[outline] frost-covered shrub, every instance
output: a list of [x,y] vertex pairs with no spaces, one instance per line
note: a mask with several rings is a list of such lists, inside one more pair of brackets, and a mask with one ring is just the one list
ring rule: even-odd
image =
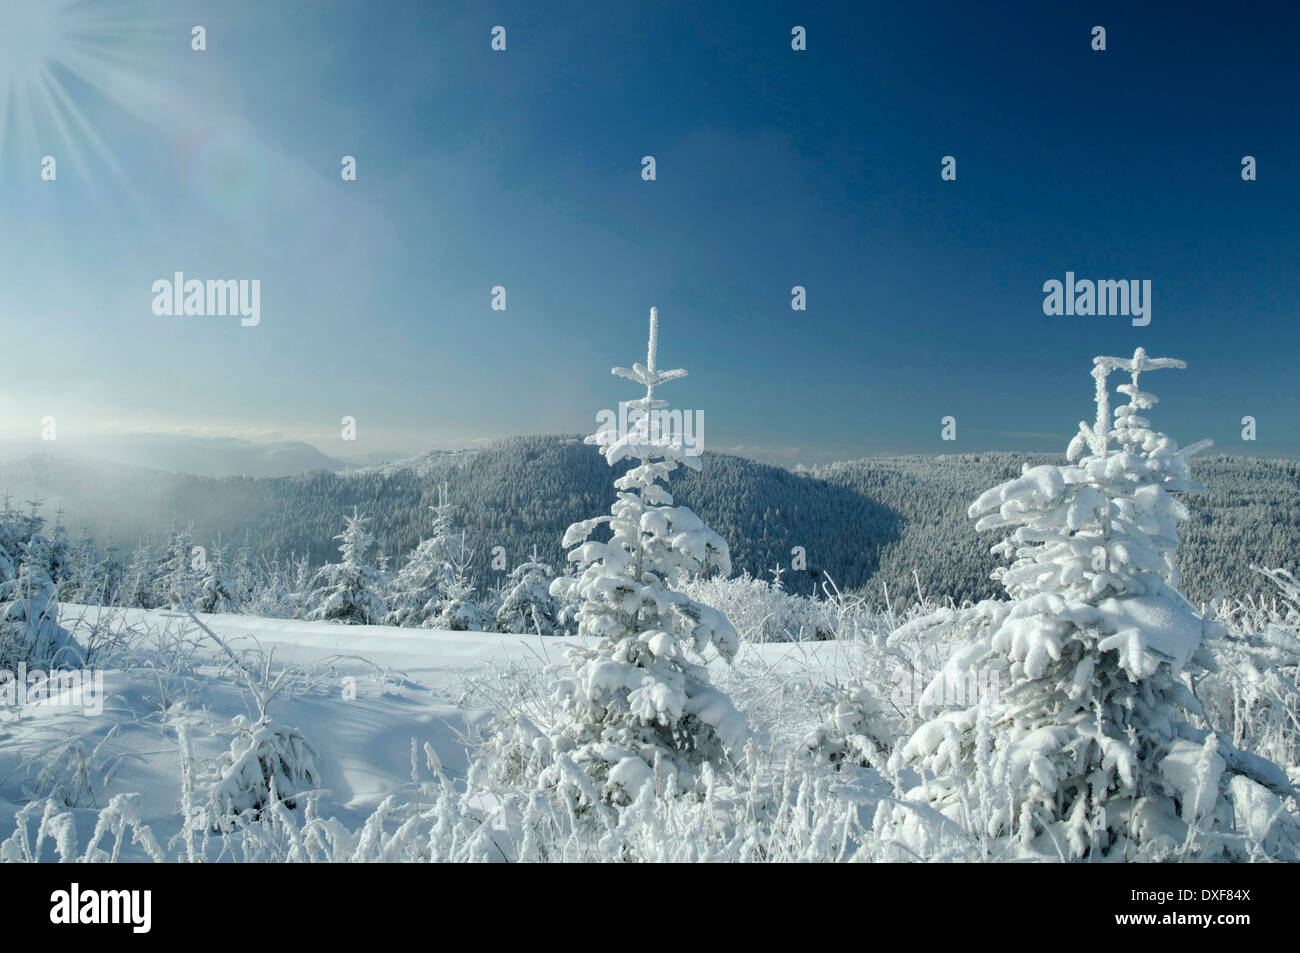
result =
[[117,726],[113,725],[98,742],[91,745],[88,738],[72,734],[44,752],[37,764],[38,770],[35,777],[23,787],[25,797],[35,800],[50,798],[70,808],[95,803],[121,765],[121,756],[111,757],[104,751],[116,734]]
[[[320,785],[316,751],[298,729],[285,726],[270,717],[269,710],[273,700],[292,693],[295,685],[306,683],[303,688],[310,688],[316,668],[307,671],[285,666],[276,671],[273,649],[265,652],[260,646],[240,652],[190,612],[190,621],[220,649],[227,661],[221,670],[241,678],[258,713],[255,720],[240,714],[232,720],[236,733],[228,748],[209,769],[211,786],[203,808],[207,826],[216,831],[228,831],[260,817],[263,810],[279,811],[295,808],[298,796]],[[183,807],[190,811],[194,800],[188,728],[182,719],[176,725],[181,742]]]
[[803,745],[815,760],[827,762],[837,769],[847,764],[884,770],[896,734],[890,727],[890,719],[880,698],[865,686],[840,690],[826,711],[824,721],[805,737]]
[[1300,582],[1284,569],[1257,570],[1274,584],[1277,595],[1270,599],[1251,598],[1238,602],[1221,601],[1217,606],[1217,619],[1222,625],[1210,644],[1212,664],[1197,682],[1196,694],[1203,702],[1206,721],[1227,733],[1234,744],[1290,768],[1293,781],[1300,781]]
[[295,591],[295,578],[296,567],[294,561],[282,563],[278,560],[263,560],[261,565],[252,568],[236,566],[232,585],[239,600],[237,610],[243,614],[269,618],[294,618],[298,602]]
[[215,777],[207,802],[207,818],[215,830],[225,830],[238,823],[237,819],[255,818],[275,800],[291,809],[295,807],[295,798],[304,792],[319,787],[320,777],[316,762],[317,753],[298,730],[278,724],[264,715],[255,722],[241,715],[232,720],[237,733],[215,767]]
[[638,862],[643,863],[834,862],[897,859],[903,853],[873,839],[860,805],[843,797],[832,778],[792,775],[783,783],[764,782],[742,765],[730,787],[704,768],[699,798],[658,798],[650,785],[642,787],[634,800],[618,812],[607,807],[578,816],[563,791],[524,791],[486,799],[474,771],[463,788],[444,778],[427,787],[419,805],[389,796],[359,826],[349,827],[336,818],[319,816],[315,799],[308,799],[303,809],[290,811],[279,801],[210,838],[177,834],[164,849],[140,817],[140,795],[118,795],[99,813],[93,835],[84,849],[79,846],[73,814],[52,800],[31,802],[18,811],[14,832],[0,846],[0,862],[35,862],[45,860],[93,862],[146,859],[157,862],[231,859],[260,863],[301,862],[366,863]]
[[[62,803],[53,798],[30,801],[16,813],[14,831],[0,846],[0,862],[32,863],[55,859],[61,862],[114,863],[122,859],[122,849],[133,844],[139,847],[147,859],[162,863],[168,858],[141,816],[142,796],[137,793],[115,795],[98,814],[94,830],[84,849],[79,847],[74,816]],[[101,845],[111,834],[112,842],[106,851]],[[35,832],[29,826],[35,818]]]
[[164,604],[161,599],[159,579],[159,566],[151,540],[147,537],[140,540],[133,548],[130,559],[121,579],[121,586],[117,593],[118,603],[124,607],[156,608]]
[[309,559],[305,555],[292,560],[291,568],[286,570],[286,592],[283,599],[286,617],[296,619],[304,619],[310,610],[311,585],[312,573]]
[[778,581],[771,583],[746,572],[736,577],[714,576],[686,581],[682,587],[692,598],[721,612],[727,616],[743,642],[775,642],[824,640],[836,637],[837,623],[835,608],[825,600],[786,591]]
[[[579,613],[582,605],[579,588],[573,584],[577,577],[574,566],[566,565],[563,572],[551,580],[550,591],[556,607],[555,622],[555,635],[576,635],[579,627]],[[561,579],[568,579],[560,583]]]

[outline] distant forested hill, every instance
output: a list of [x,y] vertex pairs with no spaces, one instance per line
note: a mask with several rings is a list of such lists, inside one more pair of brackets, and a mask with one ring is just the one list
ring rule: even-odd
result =
[[[217,538],[269,554],[307,553],[316,564],[336,557],[334,537],[354,504],[373,517],[372,528],[384,553],[395,561],[426,533],[438,486],[446,482],[478,564],[478,583],[492,585],[498,574],[489,569],[492,547],[503,546],[511,567],[531,552],[560,565],[562,533],[570,522],[605,512],[614,498],[613,475],[595,449],[569,437],[528,437],[506,440],[481,450],[440,453],[364,470],[275,478],[205,478],[37,455],[0,467],[0,488],[23,500],[39,492],[47,518],[62,506],[71,533],[85,523],[103,544],[109,536],[123,554],[144,534],[162,537],[171,522],[193,523],[198,543]],[[736,457],[705,453],[703,473],[678,471],[671,484],[677,502],[692,507],[731,544],[734,568],[762,574],[778,564],[790,567],[792,546],[806,550],[808,571],[784,576],[787,586],[806,593],[824,570],[843,588],[866,587],[873,601],[881,602],[886,584],[892,598],[910,599],[915,592],[914,572],[925,593],[963,601],[998,594],[987,576],[996,563],[988,553],[996,534],[976,534],[965,509],[980,492],[1019,472],[1024,463],[1060,462],[1058,456],[1000,453],[863,459],[798,473]],[[1190,498],[1193,518],[1183,525],[1181,559],[1186,591],[1195,599],[1208,599],[1225,586],[1240,594],[1264,591],[1249,570],[1251,564],[1296,568],[1300,546],[1300,463],[1221,456],[1196,458],[1193,472],[1211,491],[1208,499]]]
[[[918,456],[861,460],[819,468],[814,472],[820,478],[870,496],[901,515],[904,528],[900,539],[885,546],[881,558],[882,569],[869,583],[888,585],[890,592],[915,592],[914,569],[926,594],[975,599],[997,594],[987,575],[997,563],[987,550],[999,538],[993,533],[977,534],[966,514],[967,506],[984,490],[1020,473],[1024,464],[1064,463],[1063,456],[1043,454],[984,453],[933,457]],[[1208,455],[1193,458],[1193,476],[1210,490],[1210,496],[1184,498],[1193,516],[1181,526],[1179,559],[1184,589],[1193,600],[1208,600],[1226,587],[1239,596],[1269,592],[1270,586],[1249,569],[1251,565],[1295,569],[1300,558],[1300,462]]]

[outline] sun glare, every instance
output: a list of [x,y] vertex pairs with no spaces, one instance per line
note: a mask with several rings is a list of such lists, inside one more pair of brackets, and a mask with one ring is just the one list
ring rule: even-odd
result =
[[0,81],[7,93],[16,92],[24,87],[42,83],[42,73],[48,63],[58,59],[63,41],[63,23],[66,4],[55,0],[7,0],[0,29]]
[[[117,163],[96,128],[105,104],[139,114],[148,110],[156,100],[147,93],[149,85],[127,55],[133,34],[150,25],[148,17],[133,26],[123,19],[123,7],[94,0],[3,0],[0,16],[0,164],[32,162],[31,156],[55,156],[61,167],[66,159],[83,170],[82,180],[92,187],[98,173],[107,172],[130,190]],[[94,163],[83,161],[93,155]]]

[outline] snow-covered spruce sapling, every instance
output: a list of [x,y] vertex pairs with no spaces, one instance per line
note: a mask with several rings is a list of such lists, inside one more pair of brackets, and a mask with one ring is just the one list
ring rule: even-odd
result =
[[228,582],[231,594],[234,598],[235,608],[226,611],[236,611],[251,602],[262,586],[262,581],[271,582],[266,564],[259,567],[254,559],[251,535],[246,533],[244,543],[235,552],[234,558],[227,569]]
[[161,605],[174,608],[192,604],[197,596],[201,580],[195,568],[193,553],[193,530],[191,525],[181,530],[173,526],[170,532],[158,581],[158,597]]
[[433,514],[431,536],[423,539],[408,554],[406,560],[389,585],[389,610],[385,620],[386,624],[402,626],[432,626],[439,615],[439,605],[453,585],[456,564],[462,559],[463,539],[454,532],[454,506],[449,500],[446,484],[439,488],[438,504],[428,507]]
[[84,526],[76,540],[69,542],[66,553],[64,571],[56,580],[56,598],[61,602],[91,602],[100,594],[101,566],[95,550],[95,545]]
[[225,548],[218,543],[213,549],[208,560],[195,605],[197,611],[208,613],[223,613],[238,612],[241,600],[236,594],[237,588],[227,567],[225,557]]
[[[1187,457],[1204,443],[1180,450],[1172,438],[1152,430],[1144,414],[1157,400],[1138,386],[1143,371],[1185,367],[1182,361],[1149,358],[1140,347],[1131,358],[1095,358],[1097,422],[1081,424],[1063,466],[1038,466],[980,496],[969,509],[980,530],[1011,529],[1010,535],[992,551],[1011,560],[994,572],[1012,600],[948,614],[948,622],[984,633],[956,651],[938,678],[958,684],[981,672],[999,689],[951,711],[930,704],[929,719],[893,754],[892,768],[921,782],[900,794],[929,804],[985,841],[1050,857],[1164,858],[1183,851],[1208,859],[1236,857],[1244,840],[1233,818],[1270,816],[1278,829],[1262,836],[1281,857],[1295,850],[1294,826],[1282,805],[1294,793],[1284,773],[1269,761],[1236,750],[1223,735],[1194,726],[1187,714],[1200,715],[1200,704],[1183,678],[1213,624],[1195,610],[1177,588],[1177,524],[1189,514],[1170,491],[1197,491]],[[924,815],[900,807],[887,811],[876,827],[904,835]],[[1130,399],[1110,417],[1107,376],[1116,369],[1129,372],[1130,382],[1117,388]]]
[[[656,387],[686,375],[686,371],[657,369],[658,309],[651,309],[647,363],[611,371],[646,387],[645,396],[628,404],[630,433],[601,432],[589,437],[612,467],[627,456],[639,462],[615,481],[617,497],[610,514],[570,525],[563,541],[580,573],[555,579],[551,591],[558,599],[577,601],[579,634],[596,638],[593,646],[571,650],[567,658],[572,671],[559,685],[561,715],[548,734],[555,761],[542,774],[543,785],[571,785],[581,804],[596,798],[611,803],[629,804],[643,785],[652,781],[660,789],[692,790],[703,764],[722,765],[728,755],[738,753],[750,735],[747,724],[726,695],[711,684],[706,666],[691,661],[687,655],[714,649],[729,662],[738,650],[738,638],[724,614],[694,601],[673,586],[679,574],[695,574],[712,565],[725,574],[731,572],[728,545],[687,507],[676,506],[664,483],[679,464],[699,470],[700,458],[682,443],[682,434],[654,433],[648,414],[667,405],[654,396]],[[608,541],[591,538],[601,526],[609,529]]]
[[309,556],[305,555],[291,557],[290,568],[286,571],[291,580],[287,583],[289,590],[285,596],[285,607],[289,617],[295,619],[302,619],[310,609],[311,581],[313,574],[311,570]]
[[122,590],[119,594],[121,607],[157,608],[162,604],[159,595],[159,578],[158,561],[150,538],[147,534],[135,546],[125,573]]
[[484,614],[478,603],[476,588],[470,576],[473,553],[465,544],[462,533],[451,568],[452,574],[437,603],[437,615],[428,618],[422,623],[424,627],[444,629],[452,631],[479,631],[483,630]]
[[214,766],[203,813],[208,826],[215,831],[229,831],[260,817],[262,811],[278,803],[289,809],[296,807],[296,797],[319,787],[321,778],[315,749],[298,729],[280,724],[269,716],[270,704],[281,694],[291,689],[302,673],[285,667],[273,675],[274,655],[273,651],[237,652],[228,642],[200,620],[185,606],[190,621],[218,645],[232,668],[243,681],[257,708],[256,721],[239,714],[232,723],[237,732]]
[[334,538],[340,541],[341,562],[323,565],[313,577],[308,619],[340,622],[348,624],[381,624],[384,618],[385,606],[378,592],[379,578],[377,570],[367,562],[375,541],[366,528],[368,521],[355,507],[352,516],[346,518],[345,530]]
[[558,600],[549,592],[555,573],[550,565],[539,561],[534,548],[532,559],[519,564],[508,574],[500,605],[495,613],[498,631],[522,634],[537,634],[547,636],[554,634],[559,607]]
[[34,669],[77,666],[81,661],[85,652],[64,628],[59,626],[51,542],[37,531],[18,546],[19,560],[14,577],[0,585],[0,670],[15,671],[20,663]]

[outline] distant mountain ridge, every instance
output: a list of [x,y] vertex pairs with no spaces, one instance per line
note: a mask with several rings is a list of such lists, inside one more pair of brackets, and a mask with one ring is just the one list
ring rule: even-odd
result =
[[305,441],[255,442],[233,437],[204,437],[170,434],[143,433],[48,441],[11,441],[0,443],[0,459],[14,460],[35,454],[64,458],[80,458],[181,474],[214,477],[249,476],[270,477],[295,475],[316,470],[340,470],[355,464],[328,456]]

